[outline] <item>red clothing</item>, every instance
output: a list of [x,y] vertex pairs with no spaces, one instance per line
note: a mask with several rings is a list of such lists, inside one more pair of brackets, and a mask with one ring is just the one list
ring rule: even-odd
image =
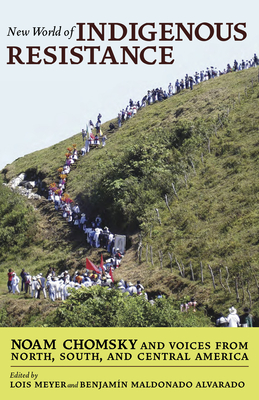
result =
[[10,281],[11,283],[14,271],[12,272],[8,272],[7,276],[8,274],[8,281]]

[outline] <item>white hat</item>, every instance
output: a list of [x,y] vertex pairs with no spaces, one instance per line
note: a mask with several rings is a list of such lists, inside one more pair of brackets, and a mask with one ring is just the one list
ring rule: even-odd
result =
[[237,310],[232,306],[233,307],[229,308],[229,313],[232,314],[236,314],[237,312]]

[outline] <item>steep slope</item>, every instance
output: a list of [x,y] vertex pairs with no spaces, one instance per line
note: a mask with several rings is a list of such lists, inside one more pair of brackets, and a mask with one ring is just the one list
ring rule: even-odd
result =
[[[129,248],[122,267],[116,273],[116,277],[131,280],[141,279],[151,294],[159,290],[178,299],[192,295],[209,308],[225,312],[229,305],[252,305],[253,314],[258,314],[258,238],[259,222],[258,203],[259,103],[258,67],[230,74],[199,84],[191,91],[186,90],[164,101],[142,109],[135,117],[125,122],[121,128],[112,133],[107,132],[110,121],[101,126],[108,138],[105,148],[95,149],[79,160],[69,176],[67,190],[70,196],[80,204],[81,208],[91,219],[100,213],[104,221],[115,233],[127,233]],[[79,149],[83,137],[79,134],[50,148],[27,155],[8,166],[1,172],[7,181],[22,172],[40,176],[46,187],[57,178],[57,169],[64,164],[66,148],[76,142]],[[60,228],[63,223],[55,214],[52,221],[47,221],[49,211],[53,212],[50,205],[43,205],[44,201],[39,203],[38,209],[44,232],[55,225],[54,237],[60,241],[54,250],[67,255],[57,267],[62,270],[68,267],[72,269],[82,265],[80,259],[85,251],[84,243],[79,237],[73,246],[76,232],[71,232],[68,227]],[[36,252],[41,259],[43,268],[47,268],[46,255],[36,245]],[[31,257],[31,248],[27,248],[27,257]],[[71,258],[76,260],[74,264],[69,264]]]

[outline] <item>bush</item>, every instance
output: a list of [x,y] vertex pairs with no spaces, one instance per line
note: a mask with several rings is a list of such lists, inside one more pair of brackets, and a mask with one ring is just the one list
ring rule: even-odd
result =
[[140,296],[130,296],[115,289],[110,289],[98,286],[94,286],[90,288],[82,288],[79,290],[72,289],[69,297],[55,312],[52,316],[48,318],[43,322],[49,326],[76,327],[154,327],[209,326],[210,320],[204,316],[202,311],[183,313],[179,312],[179,303],[172,300],[164,298],[156,300],[153,306],[145,299],[144,295]]
[[32,209],[23,197],[10,191],[11,190],[0,183],[0,235],[1,239],[0,256],[1,257],[7,252],[11,253],[14,249],[18,250],[32,242],[35,232],[35,217]]

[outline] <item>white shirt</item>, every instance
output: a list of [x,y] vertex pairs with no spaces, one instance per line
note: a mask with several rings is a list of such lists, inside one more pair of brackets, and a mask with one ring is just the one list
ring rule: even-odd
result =
[[226,319],[227,319],[227,320],[229,324],[228,328],[229,327],[238,327],[240,323],[240,320],[238,315],[236,314],[229,314]]

